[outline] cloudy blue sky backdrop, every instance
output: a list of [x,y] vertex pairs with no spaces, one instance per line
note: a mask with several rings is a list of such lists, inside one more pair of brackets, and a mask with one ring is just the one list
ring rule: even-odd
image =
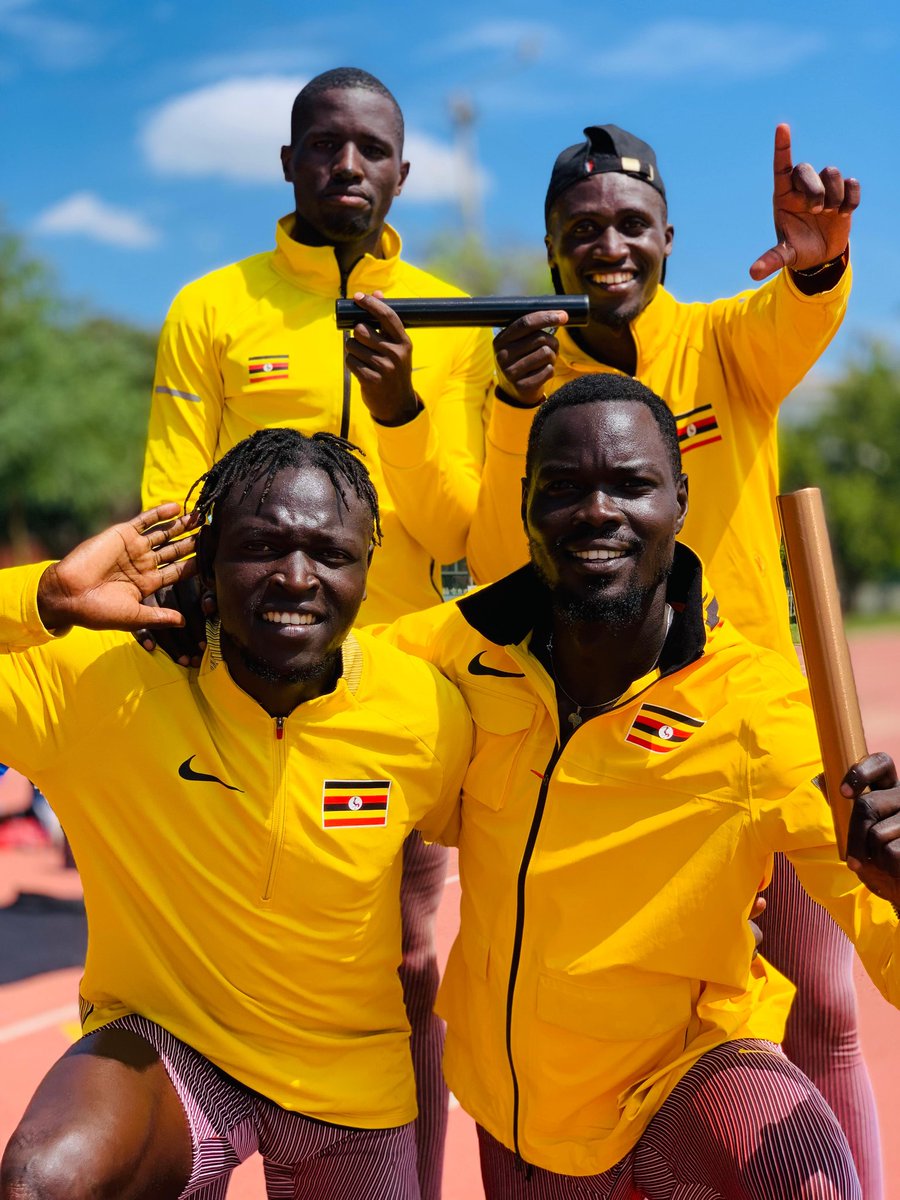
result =
[[[53,264],[64,290],[92,307],[157,328],[177,287],[195,275],[271,245],[274,220],[290,207],[290,189],[281,181],[278,157],[294,93],[311,75],[338,64],[362,65],[395,91],[407,118],[410,179],[392,214],[412,259],[422,255],[437,230],[459,228],[461,203],[475,201],[486,237],[498,246],[541,245],[543,189],[556,152],[579,138],[585,124],[614,121],[654,144],[668,191],[677,240],[667,282],[681,299],[709,298],[748,286],[747,265],[771,243],[771,140],[776,121],[792,123],[796,154],[821,166],[831,161],[863,180],[863,198],[853,244],[857,283],[852,316],[830,361],[845,356],[859,336],[881,335],[900,343],[900,119],[900,10],[892,0],[858,4],[671,4],[568,0],[564,5],[453,0],[449,3],[379,4],[373,1],[215,3],[211,0],[0,0],[0,67],[5,150],[0,198],[8,225],[26,236],[30,248]],[[475,109],[474,152],[460,151],[451,114],[459,100]]]

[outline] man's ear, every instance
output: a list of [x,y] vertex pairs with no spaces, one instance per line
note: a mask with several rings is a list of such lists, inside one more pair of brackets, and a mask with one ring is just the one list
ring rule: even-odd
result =
[[280,157],[283,173],[284,180],[289,183],[293,181],[292,162],[292,147],[283,145],[280,150]]
[[400,165],[399,180],[394,193],[395,196],[399,196],[408,176],[410,168],[410,163],[407,161],[402,161]]
[[548,231],[544,238],[544,241],[548,265],[551,270],[556,266],[555,261],[551,236]]
[[679,515],[676,522],[676,534],[680,533],[683,527],[688,511],[688,478],[686,474],[682,473],[676,486],[676,496],[679,509]]
[[667,258],[672,252],[674,241],[674,226],[667,223],[665,231],[665,241],[664,256]]

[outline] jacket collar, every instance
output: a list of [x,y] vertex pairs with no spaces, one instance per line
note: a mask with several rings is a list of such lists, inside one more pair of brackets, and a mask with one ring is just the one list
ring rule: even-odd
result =
[[[635,341],[637,356],[636,376],[640,377],[671,341],[679,305],[672,295],[659,285],[650,302],[630,324],[630,330]],[[575,342],[564,326],[557,331],[560,348],[560,356],[565,366],[575,373],[592,373],[601,370],[613,370],[584,352]]]
[[[235,683],[221,655],[218,622],[207,622],[207,647],[198,674],[198,686],[216,710],[249,725],[258,722],[272,724],[274,720],[255,700]],[[293,713],[307,713],[311,719],[321,719],[352,706],[360,686],[365,665],[364,652],[352,629],[341,647],[342,665],[341,673],[332,691],[298,705]]]
[[[335,298],[341,294],[341,278],[333,246],[310,246],[294,241],[291,236],[295,218],[294,213],[289,213],[278,221],[276,228],[276,247],[273,257],[273,267],[278,274],[307,291]],[[346,283],[346,294],[351,295],[354,290],[372,291],[376,289],[388,290],[394,282],[399,264],[402,245],[400,237],[392,227],[384,224],[381,243],[382,259],[367,253],[355,264]]]
[[[708,634],[719,624],[718,603],[705,581],[700,560],[688,547],[676,542],[673,566],[667,589],[667,601],[675,613],[658,664],[661,676],[672,674],[697,659],[704,653]],[[550,618],[550,593],[529,564],[501,580],[457,601],[461,613],[468,624],[488,640],[500,646],[520,645],[543,617]]]

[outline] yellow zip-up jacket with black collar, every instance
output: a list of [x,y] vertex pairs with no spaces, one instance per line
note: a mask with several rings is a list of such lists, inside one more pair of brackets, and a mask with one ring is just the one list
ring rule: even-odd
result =
[[[662,287],[630,326],[637,353],[636,377],[665,400],[676,420],[691,501],[681,538],[700,555],[730,621],[752,641],[780,651],[789,661],[797,661],[790,635],[787,600],[780,554],[780,529],[775,501],[778,488],[777,414],[781,403],[825,351],[843,319],[851,284],[850,266],[834,289],[809,297],[798,290],[789,271],[783,271],[759,288],[710,303],[681,303]],[[520,514],[525,451],[534,411],[495,401],[491,415],[482,485],[466,551],[470,567],[479,583],[499,579],[524,564],[528,555]],[[618,373],[583,352],[562,327],[555,375],[546,388],[548,395],[576,377],[595,372]]]
[[680,1078],[705,1050],[744,1036],[780,1041],[786,1012],[785,982],[754,951],[747,916],[776,851],[786,853],[804,886],[851,937],[877,987],[895,1004],[900,1003],[900,943],[893,908],[869,892],[838,858],[829,808],[812,781],[821,766],[804,680],[779,654],[752,645],[722,619],[693,553],[679,545],[668,597],[675,615],[657,668],[636,682],[611,710],[583,723],[560,750],[554,684],[528,646],[533,627],[548,620],[548,594],[529,567],[444,608],[402,618],[387,632],[395,643],[431,661],[462,690],[475,722],[475,752],[463,786],[461,821],[441,837],[458,843],[462,894],[460,931],[449,960],[437,1005],[448,1024],[444,1067],[449,1087],[476,1121],[526,1161],[568,1176],[604,1172],[626,1156]]
[[130,1012],[159,1023],[237,1080],[287,1109],[348,1126],[383,1129],[406,1123],[417,1114],[407,1021],[397,969],[401,956],[399,889],[403,840],[414,826],[432,837],[452,818],[471,747],[471,723],[459,693],[430,666],[362,633],[350,635],[343,648],[343,673],[333,692],[301,704],[285,719],[275,720],[232,681],[226,665],[208,651],[199,670],[184,670],[162,654],[149,655],[127,634],[74,630],[54,640],[41,625],[35,596],[42,566],[0,571],[0,742],[3,759],[40,785],[67,831],[83,879],[89,929],[87,959],[81,989],[85,1033]]
[[464,293],[401,259],[401,238],[385,225],[379,258],[367,253],[343,279],[332,247],[306,246],[292,240],[293,213],[277,222],[275,249],[229,265],[187,285],[175,298],[160,334],[142,486],[143,507],[184,499],[190,487],[228,449],[260,428],[291,427],[309,435],[319,430],[342,435],[360,447],[379,496],[384,539],[368,578],[368,597],[360,611],[360,624],[384,621],[434,604],[440,597],[440,566],[463,557],[470,520],[475,510],[484,451],[485,404],[494,369],[489,329],[413,329],[413,384],[424,408],[405,426],[387,427],[374,422],[344,361],[345,335],[335,327],[335,298],[380,289],[390,297],[455,297]]

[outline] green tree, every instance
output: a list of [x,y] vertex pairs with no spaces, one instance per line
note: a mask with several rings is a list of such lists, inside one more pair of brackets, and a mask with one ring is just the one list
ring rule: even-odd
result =
[[428,270],[473,295],[524,295],[553,293],[545,255],[540,249],[511,245],[495,250],[489,250],[477,235],[442,232],[435,237],[426,251],[425,265]]
[[0,543],[9,543],[14,561],[31,554],[34,539],[52,553],[59,553],[111,520],[137,510],[139,479],[153,369],[155,338],[145,331],[120,322],[87,314],[63,302],[47,269],[27,253],[19,237],[0,230]]
[[828,401],[809,422],[782,430],[782,485],[784,490],[816,485],[822,490],[839,581],[847,604],[852,607],[860,583],[900,580],[900,358],[885,346],[874,344],[866,347],[831,387]]

